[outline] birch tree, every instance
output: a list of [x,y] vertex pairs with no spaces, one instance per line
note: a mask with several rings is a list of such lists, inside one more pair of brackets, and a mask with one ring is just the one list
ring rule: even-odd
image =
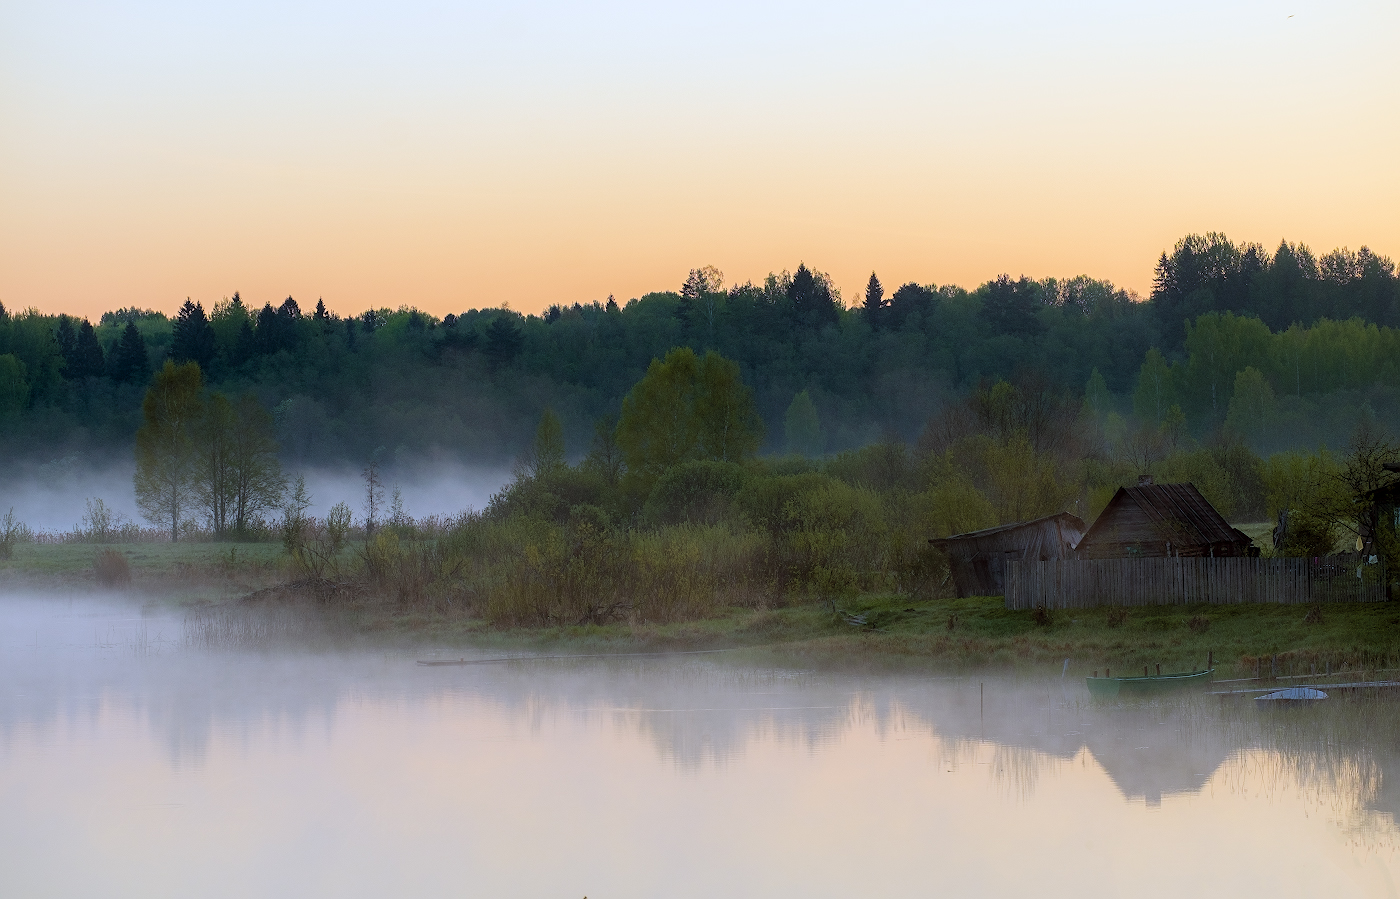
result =
[[202,378],[198,365],[193,363],[180,365],[168,360],[163,369],[157,373],[143,400],[143,422],[136,435],[136,469],[134,484],[137,503],[144,517],[157,526],[169,525],[172,541],[177,540],[181,525],[196,505],[199,458],[197,448],[202,406],[201,398]]

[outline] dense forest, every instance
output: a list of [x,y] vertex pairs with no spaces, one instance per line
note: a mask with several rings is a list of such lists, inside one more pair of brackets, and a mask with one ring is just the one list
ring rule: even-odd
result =
[[763,425],[762,450],[817,456],[880,442],[928,440],[929,425],[1002,380],[1016,385],[1018,394],[1089,409],[1104,441],[1130,441],[1145,429],[1166,430],[1207,444],[1225,434],[1259,452],[1343,445],[1362,417],[1394,431],[1400,420],[1400,291],[1393,262],[1364,249],[1316,255],[1305,246],[1283,242],[1274,251],[1213,234],[1188,236],[1161,256],[1148,300],[1088,276],[1065,280],[1000,277],[972,289],[911,283],[887,290],[873,273],[863,296],[843,298],[824,274],[803,264],[754,284],[727,285],[714,268],[694,269],[678,288],[630,299],[553,306],[540,315],[520,315],[505,304],[438,318],[405,304],[344,317],[291,298],[255,309],[236,293],[211,305],[187,300],[174,317],[133,307],[106,312],[97,322],[0,306],[0,454],[32,462],[130,452],[151,375],[168,359],[197,362],[209,387],[232,397],[251,395],[272,412],[283,458],[289,465],[362,463],[382,448],[389,463],[449,457],[508,464],[528,449],[544,409],[558,413],[569,458],[581,458],[595,437],[595,422],[619,415],[623,399],[653,361],[677,346],[715,352],[737,363]]

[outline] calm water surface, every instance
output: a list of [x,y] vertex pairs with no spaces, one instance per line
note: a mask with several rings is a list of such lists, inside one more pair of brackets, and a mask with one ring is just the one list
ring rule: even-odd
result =
[[518,896],[522,897],[857,896],[1394,896],[1400,868],[1394,813],[1400,809],[1400,758],[1389,728],[1394,706],[1345,704],[1283,716],[1196,702],[1100,709],[1088,705],[1081,681],[987,681],[981,705],[978,679],[860,679],[747,668],[714,656],[425,668],[414,663],[428,652],[199,648],[183,621],[110,600],[0,596],[0,896]]

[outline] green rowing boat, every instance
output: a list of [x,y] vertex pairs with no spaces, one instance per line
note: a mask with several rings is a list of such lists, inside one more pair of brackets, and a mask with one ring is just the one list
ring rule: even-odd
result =
[[1165,675],[1124,677],[1086,677],[1086,683],[1091,696],[1096,699],[1113,699],[1121,697],[1134,697],[1147,696],[1187,689],[1205,687],[1211,682],[1214,668],[1207,670]]

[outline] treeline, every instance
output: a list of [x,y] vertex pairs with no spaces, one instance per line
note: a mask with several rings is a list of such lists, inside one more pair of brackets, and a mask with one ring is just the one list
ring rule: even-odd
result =
[[1033,379],[1122,421],[1108,423],[1109,434],[1165,421],[1177,406],[1187,432],[1201,441],[1230,426],[1261,450],[1277,449],[1282,434],[1295,445],[1340,445],[1362,411],[1386,425],[1400,419],[1391,351],[1400,317],[1400,294],[1392,262],[1366,250],[1318,255],[1286,242],[1273,253],[1214,235],[1186,237],[1159,261],[1153,295],[1146,300],[1094,278],[1036,280],[1003,276],[973,289],[908,283],[888,292],[873,274],[862,296],[844,299],[824,275],[803,265],[755,284],[728,285],[715,269],[695,269],[679,288],[628,300],[554,306],[539,315],[522,315],[502,306],[437,318],[405,305],[341,318],[318,301],[309,313],[291,298],[255,309],[236,294],[210,307],[188,300],[175,317],[133,308],[105,313],[98,322],[0,309],[0,452],[42,458],[130,445],[150,375],[167,360],[198,363],[210,386],[232,397],[250,393],[273,412],[284,459],[291,464],[349,462],[359,465],[382,446],[390,460],[440,455],[507,462],[523,451],[542,408],[559,410],[569,456],[585,453],[596,419],[617,414],[623,397],[652,361],[678,345],[717,351],[737,363],[767,430],[762,450],[831,453],[888,439],[915,442],[930,418],[983,383]]

